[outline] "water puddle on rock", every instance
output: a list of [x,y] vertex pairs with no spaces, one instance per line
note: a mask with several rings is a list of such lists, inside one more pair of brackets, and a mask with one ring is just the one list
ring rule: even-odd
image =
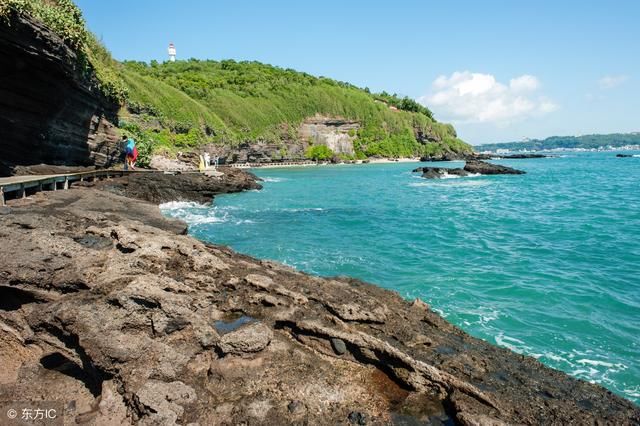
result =
[[227,334],[236,330],[242,326],[250,323],[257,322],[255,318],[241,314],[232,314],[225,318],[214,322],[214,328],[222,335]]
[[370,376],[370,382],[373,388],[388,401],[392,424],[406,426],[429,425],[454,425],[455,423],[446,412],[442,401],[437,397],[423,393],[412,393],[402,387],[394,381],[386,374],[379,369],[375,369]]

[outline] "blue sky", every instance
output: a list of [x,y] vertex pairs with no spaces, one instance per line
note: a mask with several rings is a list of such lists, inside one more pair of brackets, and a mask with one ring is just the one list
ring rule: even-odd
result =
[[112,0],[108,1],[77,0],[90,29],[101,38],[117,59],[165,60],[168,42],[175,43],[179,58],[255,60],[350,82],[377,91],[384,90],[418,99],[432,109],[439,120],[453,122],[463,139],[474,144],[559,135],[640,131],[640,1],[497,1],[423,1],[413,0],[377,1],[326,0],[321,2],[290,1],[202,0]]

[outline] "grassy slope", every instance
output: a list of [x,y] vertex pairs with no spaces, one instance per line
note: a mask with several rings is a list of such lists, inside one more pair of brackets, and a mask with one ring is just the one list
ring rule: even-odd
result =
[[[345,83],[254,62],[188,60],[161,64],[153,63],[125,62],[121,72],[129,87],[130,109],[153,116],[172,132],[155,136],[165,145],[180,143],[191,145],[205,142],[234,143],[259,140],[276,143],[285,139],[295,139],[296,129],[305,118],[318,114],[341,117],[360,121],[363,125],[357,135],[356,148],[364,155],[404,156],[452,151],[469,151],[470,147],[458,139],[452,126],[437,122],[424,112],[394,111],[366,91]],[[414,135],[415,129],[432,136],[437,142],[424,145],[417,142]],[[172,135],[191,132],[191,137],[177,141]],[[206,128],[214,130],[207,134]]]

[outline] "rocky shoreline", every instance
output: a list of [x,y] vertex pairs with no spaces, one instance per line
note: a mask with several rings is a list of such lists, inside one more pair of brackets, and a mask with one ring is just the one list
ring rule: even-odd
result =
[[186,236],[186,223],[162,217],[156,203],[177,198],[202,202],[216,194],[260,187],[253,177],[237,169],[221,180],[192,174],[120,178],[16,200],[0,211],[0,259],[0,402],[19,400],[55,400],[64,402],[66,424],[403,424],[640,424],[640,408],[605,389],[543,366],[537,361],[472,337],[442,319],[421,300],[407,301],[394,292],[350,278],[318,278],[275,263],[259,260]]

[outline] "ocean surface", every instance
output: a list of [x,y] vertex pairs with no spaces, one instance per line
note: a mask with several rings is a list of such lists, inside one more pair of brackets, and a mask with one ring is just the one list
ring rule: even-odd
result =
[[[616,158],[614,152],[597,153],[567,153],[557,158],[496,161],[528,172],[518,176],[488,176],[426,180],[410,172],[420,163],[399,163],[254,170],[264,181],[264,190],[216,197],[213,207],[187,203],[169,203],[162,206],[164,214],[185,219],[190,225],[190,234],[202,240],[228,245],[240,252],[285,263],[307,272],[325,276],[350,275],[397,291],[408,299],[419,297],[453,323],[475,336],[536,358],[546,364],[577,377],[600,384],[633,401],[640,402],[640,158]],[[463,163],[433,163],[432,166],[459,166]]]

